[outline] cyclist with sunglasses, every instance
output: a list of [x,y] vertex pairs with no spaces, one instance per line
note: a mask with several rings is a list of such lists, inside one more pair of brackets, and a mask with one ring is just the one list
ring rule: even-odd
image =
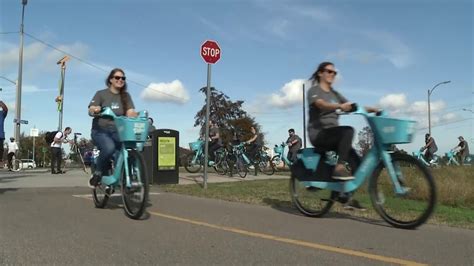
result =
[[124,71],[118,68],[114,68],[109,74],[105,82],[107,88],[102,90],[98,90],[89,104],[89,115],[93,117],[91,135],[93,141],[100,151],[97,161],[96,169],[89,181],[89,187],[93,188],[99,184],[104,173],[106,175],[111,165],[110,161],[113,157],[115,153],[120,147],[120,143],[116,127],[112,118],[98,116],[103,107],[110,107],[114,113],[118,116],[136,117],[137,113],[134,109],[134,105],[130,95],[127,91],[127,85]]
[[[309,119],[307,129],[310,140],[313,146],[326,151],[335,151],[338,155],[338,161],[333,174],[333,179],[340,180],[350,180],[354,178],[346,167],[351,154],[356,154],[352,146],[352,142],[354,134],[354,129],[349,126],[339,126],[337,110],[348,112],[352,110],[352,102],[349,101],[332,87],[337,73],[334,64],[330,62],[322,62],[311,76],[312,86],[308,91],[307,95],[307,99],[309,106]],[[366,210],[356,200],[350,199],[344,207],[350,209]],[[378,112],[377,108],[366,107],[367,112]]]

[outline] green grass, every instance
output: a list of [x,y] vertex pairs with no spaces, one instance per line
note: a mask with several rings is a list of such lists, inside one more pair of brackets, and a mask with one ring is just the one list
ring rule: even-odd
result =
[[[208,189],[204,190],[199,184],[185,185],[166,185],[161,187],[164,191],[174,193],[222,200],[236,202],[271,206],[277,208],[294,208],[291,202],[289,191],[289,184],[288,180],[260,180],[256,181],[235,182],[221,183],[212,183],[208,184]],[[458,199],[453,202],[449,197],[446,201],[440,197],[440,193],[438,193],[438,203],[434,213],[428,223],[435,224],[442,224],[465,228],[474,229],[474,205]],[[356,193],[355,198],[368,208],[367,212],[350,211],[344,210],[340,204],[335,204],[330,212],[342,213],[360,217],[381,219],[373,209],[368,195],[365,188]],[[409,213],[412,210],[419,208],[420,203],[415,200],[407,200],[400,202],[393,200],[390,206],[396,207],[397,211]],[[437,184],[439,192],[439,184]]]

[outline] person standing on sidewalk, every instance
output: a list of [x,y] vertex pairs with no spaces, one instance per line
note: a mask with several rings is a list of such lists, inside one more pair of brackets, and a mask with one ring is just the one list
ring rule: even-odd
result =
[[10,141],[8,144],[8,156],[7,154],[8,160],[8,167],[9,171],[12,171],[13,166],[12,163],[13,157],[16,156],[17,152],[19,149],[19,148],[14,138],[12,137],[11,136]]
[[[62,154],[62,144],[64,143],[68,143],[72,144],[72,141],[67,141],[67,137],[72,131],[71,127],[66,127],[64,131],[65,132],[58,131],[55,136],[53,141],[51,144],[51,174],[60,174],[65,173],[65,172],[61,170]],[[55,164],[56,166],[56,171],[55,168]]]

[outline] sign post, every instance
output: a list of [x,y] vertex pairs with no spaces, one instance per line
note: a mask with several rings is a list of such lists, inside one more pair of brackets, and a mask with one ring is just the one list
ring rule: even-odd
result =
[[35,161],[35,138],[38,137],[39,133],[39,131],[36,127],[30,129],[30,136],[33,137],[33,151],[32,160]]
[[206,100],[206,108],[205,131],[205,149],[204,172],[204,189],[207,189],[208,161],[208,157],[209,149],[208,151],[209,141],[209,128],[210,104],[211,70],[211,64],[215,64],[219,60],[221,56],[221,50],[217,42],[212,40],[206,40],[201,46],[200,52],[203,59],[207,64],[207,77]]

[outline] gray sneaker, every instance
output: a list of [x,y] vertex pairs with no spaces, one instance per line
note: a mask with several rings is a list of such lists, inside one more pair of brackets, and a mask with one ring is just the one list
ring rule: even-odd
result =
[[345,181],[349,180],[353,180],[354,178],[347,168],[341,164],[338,164],[335,169],[332,177],[333,179]]
[[347,203],[345,203],[343,208],[347,210],[353,210],[366,211],[367,209],[361,205],[358,201],[354,199],[350,199]]

